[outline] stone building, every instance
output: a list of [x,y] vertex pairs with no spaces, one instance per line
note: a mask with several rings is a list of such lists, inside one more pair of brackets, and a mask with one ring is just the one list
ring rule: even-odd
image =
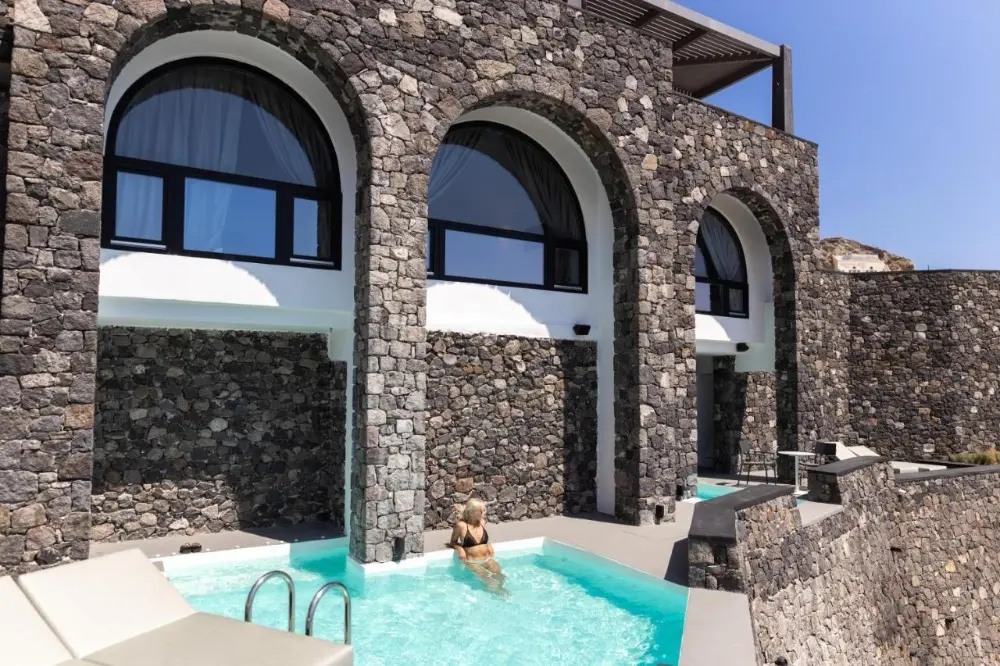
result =
[[[792,133],[791,53],[663,0],[205,0],[13,0],[4,11],[4,166],[3,296],[0,305],[0,573],[87,556],[89,542],[315,521],[344,525],[357,561],[383,561],[423,552],[423,529],[441,526],[471,493],[489,500],[494,521],[598,510],[634,524],[672,517],[675,499],[691,493],[698,467],[727,468],[742,438],[764,448],[803,449],[819,438],[839,437],[899,449],[938,450],[984,442],[997,432],[996,367],[975,340],[999,324],[992,312],[951,307],[1000,288],[990,274],[838,274],[822,271],[818,259],[817,147]],[[764,126],[707,104],[701,98],[767,67],[774,73],[773,123]],[[942,368],[976,388],[958,397],[941,389]],[[895,367],[906,368],[906,390],[886,387]],[[957,368],[958,344],[982,362]],[[932,371],[912,367],[909,352],[931,360]]]

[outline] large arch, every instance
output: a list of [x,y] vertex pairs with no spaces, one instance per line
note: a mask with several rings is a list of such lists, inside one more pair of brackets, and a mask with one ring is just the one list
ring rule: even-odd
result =
[[[588,116],[582,103],[559,100],[542,93],[519,90],[509,90],[467,101],[436,128],[435,135],[440,142],[452,123],[505,109],[542,119],[573,143],[599,178],[602,204],[610,214],[611,247],[603,257],[595,256],[596,244],[591,246],[588,259],[591,269],[590,289],[600,307],[609,307],[599,325],[598,354],[598,402],[599,422],[597,488],[597,506],[599,511],[612,514],[623,521],[636,524],[653,514],[653,504],[673,492],[662,466],[640,464],[641,432],[639,401],[640,370],[638,308],[639,293],[638,242],[640,221],[639,194],[625,166],[627,160],[611,138]],[[642,475],[642,470],[649,468],[664,472],[648,472],[658,480],[654,489]],[[588,237],[601,231],[588,223]],[[599,292],[601,279],[608,291]]]
[[[753,217],[765,239],[772,285],[757,285],[759,293],[766,293],[768,298],[758,301],[765,309],[763,342],[746,352],[746,358],[728,356],[717,358],[714,367],[714,391],[724,393],[724,404],[715,404],[716,435],[725,440],[716,443],[723,457],[735,456],[740,437],[751,439],[752,445],[770,449],[772,438],[777,450],[797,449],[798,445],[798,396],[799,392],[797,296],[806,266],[797,263],[793,237],[764,188],[736,180],[716,191],[704,193],[699,206],[691,208],[696,220],[685,243],[690,274],[694,275],[694,248],[701,216],[715,202],[728,200],[736,204],[721,207],[734,214],[741,210]],[[697,470],[698,454],[683,453],[678,462],[678,477],[688,479],[686,492],[690,493]],[[754,426],[743,425],[745,411],[753,414]],[[699,385],[692,394],[696,396],[696,406],[704,392]],[[728,436],[719,429],[736,431]],[[748,265],[753,261],[752,254],[747,254]],[[749,434],[747,426],[755,431]]]
[[[307,33],[307,24],[290,25],[286,16],[221,3],[174,8],[165,13],[132,17],[135,28],[129,31],[127,40],[116,49],[105,85],[105,132],[114,107],[128,88],[145,73],[164,63],[195,57],[214,57],[236,61],[280,77],[314,109],[333,143],[340,166],[341,190],[343,197],[342,219],[343,249],[339,285],[318,284],[316,290],[305,290],[294,280],[286,280],[280,290],[270,289],[265,267],[241,276],[229,266],[215,266],[249,286],[258,283],[259,301],[301,303],[304,290],[328,303],[332,292],[335,303],[333,316],[315,317],[315,300],[301,305],[305,315],[292,330],[327,332],[329,357],[347,364],[345,407],[346,434],[343,477],[338,484],[343,490],[345,529],[353,535],[352,523],[365,520],[364,499],[351,491],[358,485],[352,478],[353,461],[359,457],[359,448],[364,449],[363,424],[355,423],[354,407],[357,379],[354,368],[365,364],[358,360],[357,325],[360,310],[366,312],[364,304],[359,304],[359,291],[368,280],[369,268],[365,260],[369,249],[372,169],[371,119],[374,110],[365,106],[358,77],[366,71],[359,61],[346,69],[336,54]],[[274,330],[288,330],[286,318],[272,315]],[[362,545],[355,549],[352,541],[352,553],[359,559],[373,559]],[[223,328],[224,322],[192,322]],[[267,331],[268,322],[254,322]]]

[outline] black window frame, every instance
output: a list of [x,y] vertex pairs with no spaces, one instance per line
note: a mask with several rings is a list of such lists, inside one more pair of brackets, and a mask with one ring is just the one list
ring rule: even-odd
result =
[[[696,306],[696,313],[733,318],[746,319],[750,317],[748,281],[737,281],[720,278],[704,240],[700,227],[696,240],[697,246],[701,251],[708,277],[696,276],[696,283],[710,284],[710,310],[697,309],[697,294],[695,298]],[[731,224],[723,213],[711,205],[706,212],[711,211],[725,227],[732,238],[739,253],[744,275],[748,275],[748,271],[745,253],[739,238]],[[743,308],[742,312],[732,310],[730,299],[730,289],[741,289],[743,295],[742,304]]]
[[[509,134],[532,145],[548,157],[563,179],[575,205],[581,240],[566,239],[547,233],[538,234],[529,232],[507,230],[491,226],[473,224],[428,217],[429,249],[427,279],[431,280],[489,285],[551,291],[572,294],[586,294],[588,290],[588,263],[585,221],[576,191],[565,171],[554,157],[535,140],[521,132],[503,124],[485,121],[472,121],[458,124],[454,127],[483,127]],[[447,230],[497,238],[534,242],[543,245],[543,280],[541,284],[535,283],[449,275],[445,270]],[[555,280],[555,252],[558,248],[576,251],[579,257],[580,286],[558,285]]]
[[[256,263],[333,270],[342,270],[343,200],[337,155],[325,126],[316,112],[300,95],[278,78],[253,66],[224,58],[197,57],[177,60],[153,69],[131,85],[117,104],[109,124],[104,159],[101,248]],[[242,71],[265,80],[295,98],[315,124],[329,154],[331,173],[329,186],[310,186],[115,155],[119,126],[133,98],[149,83],[177,69],[208,65]],[[184,223],[185,183],[188,178],[231,185],[244,186],[267,190],[275,193],[275,234],[274,257],[184,249]],[[118,173],[158,177],[162,183],[162,226],[160,241],[116,235]],[[329,205],[330,245],[331,257],[327,259],[294,254],[294,199],[306,199]]]

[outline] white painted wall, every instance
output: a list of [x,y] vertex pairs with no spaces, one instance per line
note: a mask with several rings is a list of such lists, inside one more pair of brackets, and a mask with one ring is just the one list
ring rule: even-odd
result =
[[[774,334],[773,277],[771,259],[767,241],[759,222],[750,210],[739,200],[729,195],[721,194],[712,199],[711,205],[726,217],[736,233],[742,246],[747,264],[750,317],[745,319],[701,314],[696,314],[696,351],[700,356],[736,355],[736,371],[774,370]],[[742,341],[751,346],[748,352],[736,353],[735,346]]]
[[343,195],[342,230],[344,252],[341,271],[102,249],[99,295],[99,322],[103,325],[124,325],[301,331],[351,330],[353,320],[355,195],[357,171],[356,150],[346,117],[330,91],[309,69],[277,47],[245,35],[220,31],[195,31],[164,38],[143,51],[128,63],[112,85],[106,104],[104,126],[106,132],[114,109],[124,94],[142,76],[163,64],[193,57],[220,57],[250,65],[272,74],[294,89],[316,112],[330,136],[337,154]]
[[508,107],[493,107],[468,112],[455,122],[488,121],[503,124],[522,132],[540,144],[562,167],[577,195],[583,214],[588,245],[588,294],[568,293],[428,280],[427,297],[427,329],[468,333],[487,333],[563,339],[580,339],[572,331],[573,324],[584,323],[592,327],[586,339],[596,340],[598,349],[598,438],[597,503],[599,512],[614,513],[614,392],[613,359],[614,330],[612,264],[613,232],[611,209],[600,177],[584,152],[573,140],[545,118],[524,110]]

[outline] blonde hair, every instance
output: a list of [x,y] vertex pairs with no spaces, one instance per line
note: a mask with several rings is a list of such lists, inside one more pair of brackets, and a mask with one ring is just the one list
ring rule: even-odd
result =
[[[470,498],[466,503],[462,511],[461,519],[468,524],[481,522],[485,508],[484,502],[475,498]],[[478,514],[476,518],[473,521],[472,516]]]

